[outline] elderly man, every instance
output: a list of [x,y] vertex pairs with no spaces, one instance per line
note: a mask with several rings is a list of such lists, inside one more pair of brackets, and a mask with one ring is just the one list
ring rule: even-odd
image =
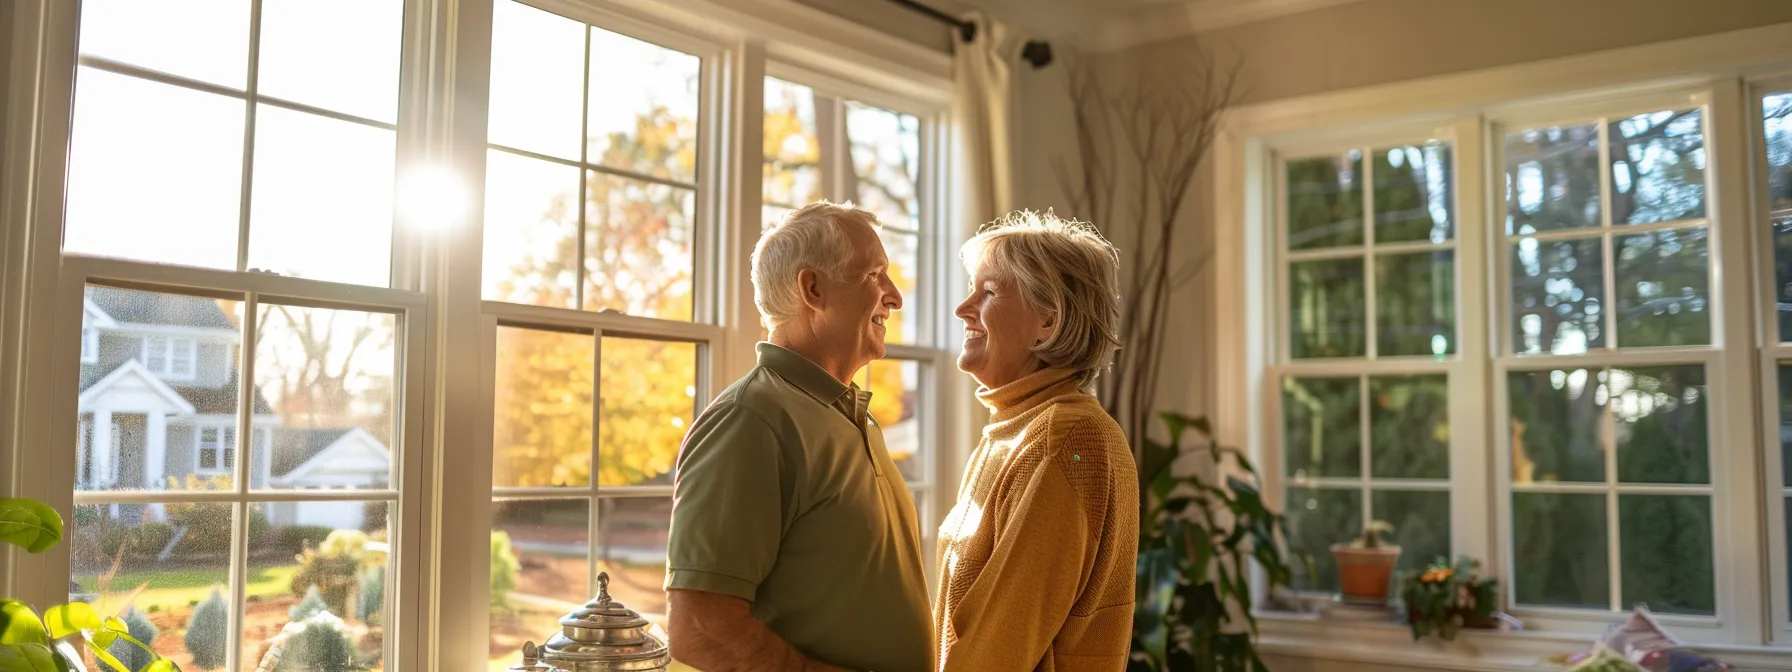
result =
[[887,672],[930,669],[932,665],[932,628],[921,560],[916,508],[867,411],[870,395],[849,382],[856,371],[884,354],[885,320],[903,301],[886,271],[888,263],[870,212],[821,201],[801,209],[761,238],[753,254],[752,281],[770,342],[757,344],[758,365],[720,394],[690,429],[678,459],[666,586],[670,596],[669,637],[675,659],[703,670],[873,670]]

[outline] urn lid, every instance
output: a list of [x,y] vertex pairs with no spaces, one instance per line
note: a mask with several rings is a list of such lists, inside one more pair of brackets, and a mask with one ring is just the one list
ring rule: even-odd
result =
[[670,664],[669,650],[665,643],[648,632],[649,622],[638,613],[612,598],[608,592],[609,577],[606,572],[598,575],[599,593],[591,601],[560,619],[561,632],[553,636],[542,649],[541,658],[546,663],[582,672],[601,670],[662,670]]

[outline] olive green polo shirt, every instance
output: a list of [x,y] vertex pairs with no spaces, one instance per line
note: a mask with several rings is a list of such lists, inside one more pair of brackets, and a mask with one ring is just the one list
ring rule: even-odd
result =
[[922,567],[917,512],[902,477],[887,453],[881,430],[868,416],[869,393],[844,384],[801,355],[768,343],[759,343],[758,366],[721,393],[691,427],[678,458],[666,588],[698,590],[735,596],[751,602],[754,616],[805,655],[833,665],[880,672],[931,670],[933,651],[930,606]]

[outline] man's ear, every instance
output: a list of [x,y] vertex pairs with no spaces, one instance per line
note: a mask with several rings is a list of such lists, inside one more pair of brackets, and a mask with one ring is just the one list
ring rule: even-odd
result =
[[825,304],[823,288],[819,274],[814,269],[803,269],[799,271],[797,280],[803,301],[809,307],[817,311],[822,310]]

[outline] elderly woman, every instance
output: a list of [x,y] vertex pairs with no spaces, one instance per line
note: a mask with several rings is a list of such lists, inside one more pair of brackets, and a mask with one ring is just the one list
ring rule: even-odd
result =
[[970,296],[954,310],[966,326],[959,368],[980,382],[979,399],[993,412],[977,450],[969,460],[956,505],[940,529],[940,584],[934,610],[941,670],[1123,670],[1127,663],[1132,621],[1138,492],[1136,472],[1124,434],[1088,390],[1118,347],[1117,253],[1091,225],[1023,211],[991,224],[965,245],[961,254],[972,279]]

